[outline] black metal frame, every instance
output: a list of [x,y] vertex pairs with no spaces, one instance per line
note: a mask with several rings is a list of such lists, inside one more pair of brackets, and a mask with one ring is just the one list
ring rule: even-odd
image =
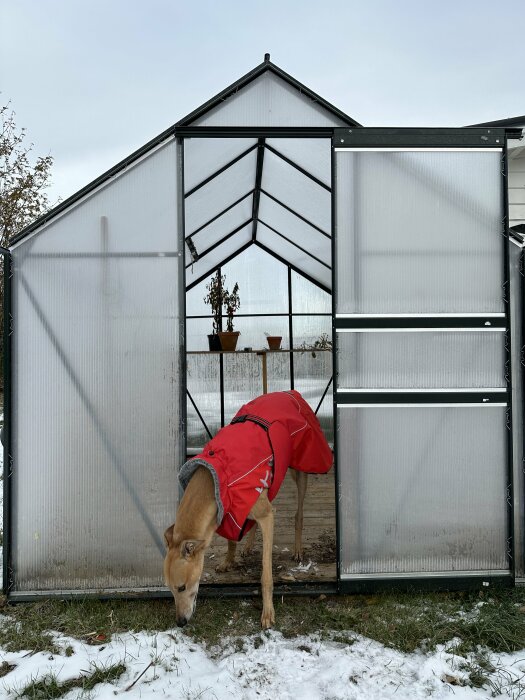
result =
[[[428,327],[438,330],[446,328],[480,328],[488,325],[510,332],[510,312],[507,292],[509,283],[507,166],[505,129],[492,128],[448,129],[335,129],[333,140],[333,168],[332,259],[333,317],[334,377],[337,377],[337,331],[348,330],[407,328],[407,330]],[[335,249],[337,233],[337,172],[335,162],[335,152],[338,148],[354,150],[412,149],[445,148],[502,149],[502,207],[505,215],[502,224],[503,266],[503,298],[506,306],[504,315],[448,316],[444,314],[414,316],[401,318],[376,315],[356,315],[336,316],[337,293],[337,258]],[[334,434],[337,441],[338,429],[338,404],[364,404],[443,403],[446,396],[446,403],[507,403],[507,417],[508,531],[507,556],[509,563],[509,574],[500,576],[499,572],[468,576],[439,575],[369,576],[341,579],[340,564],[340,552],[338,548],[338,590],[342,593],[355,593],[382,590],[459,590],[491,585],[514,585],[514,565],[511,553],[513,536],[512,497],[512,445],[510,347],[507,336],[505,346],[506,353],[505,372],[508,387],[500,391],[488,392],[408,392],[383,392],[369,391],[349,392],[339,391],[334,386]],[[342,541],[339,505],[339,481],[337,480],[336,515],[338,544]],[[337,469],[337,443],[334,445]]]
[[3,550],[3,594],[7,596],[13,584],[12,567],[11,526],[12,457],[12,322],[12,257],[8,250],[2,249],[4,270],[3,325],[3,398],[4,402],[3,409],[4,416],[2,440],[3,444],[3,527],[4,535]]

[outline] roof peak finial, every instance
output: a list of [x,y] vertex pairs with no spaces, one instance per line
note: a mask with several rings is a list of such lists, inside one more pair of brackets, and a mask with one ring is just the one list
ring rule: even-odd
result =
[[264,58],[264,62],[270,62],[270,53],[265,53]]

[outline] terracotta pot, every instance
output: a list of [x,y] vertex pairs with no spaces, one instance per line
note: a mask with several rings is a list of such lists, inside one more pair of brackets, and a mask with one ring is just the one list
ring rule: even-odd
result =
[[267,340],[268,344],[270,350],[279,350],[281,345],[282,337],[283,336],[267,336]]
[[236,331],[232,332],[223,331],[219,333],[221,345],[223,351],[235,351],[238,339],[240,332]]
[[219,336],[218,334],[210,334],[208,335],[209,349],[211,351],[220,351],[222,348]]

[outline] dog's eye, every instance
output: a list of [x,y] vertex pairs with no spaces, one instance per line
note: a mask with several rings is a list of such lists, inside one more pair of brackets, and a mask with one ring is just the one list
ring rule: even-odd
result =
[[183,585],[177,588],[178,592],[184,592],[186,589],[186,585]]

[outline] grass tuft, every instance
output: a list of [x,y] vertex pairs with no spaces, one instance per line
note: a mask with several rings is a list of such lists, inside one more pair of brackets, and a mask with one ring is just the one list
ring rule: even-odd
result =
[[55,674],[51,673],[47,674],[43,677],[30,683],[20,691],[14,694],[16,698],[31,700],[52,700],[63,696],[73,690],[78,688],[85,692],[93,690],[98,683],[111,683],[118,679],[126,670],[125,664],[116,664],[108,666],[102,666],[98,667],[95,664],[92,672],[79,677],[62,682],[60,682]]

